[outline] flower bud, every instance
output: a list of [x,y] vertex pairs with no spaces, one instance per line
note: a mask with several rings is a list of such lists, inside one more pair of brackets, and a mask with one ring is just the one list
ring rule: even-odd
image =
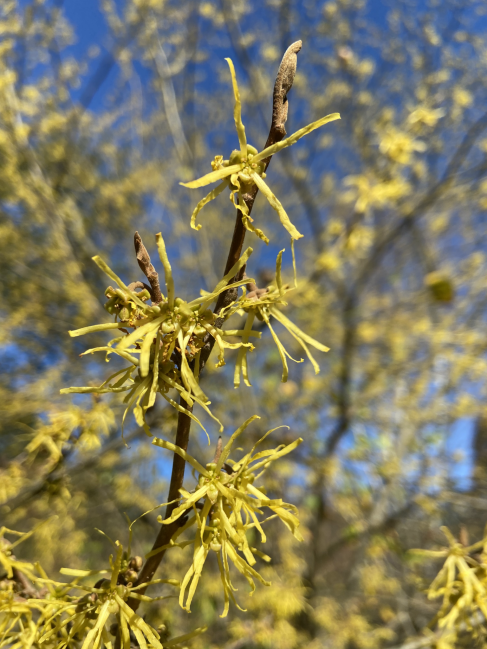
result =
[[210,500],[213,504],[215,503],[218,497],[219,492],[215,485],[211,484],[209,488],[207,493]]
[[125,308],[122,308],[119,314],[119,317],[120,321],[128,321],[130,318],[130,312],[128,308],[127,307],[123,307]]
[[239,150],[233,150],[229,158],[229,166],[233,165],[238,164],[241,162],[241,151]]
[[174,330],[174,325],[172,321],[173,320],[165,320],[161,325],[161,330],[164,334],[168,334]]

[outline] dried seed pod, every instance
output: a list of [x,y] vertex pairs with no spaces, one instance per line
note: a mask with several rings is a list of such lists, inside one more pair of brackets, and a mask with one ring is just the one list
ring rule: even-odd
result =
[[129,564],[129,568],[138,572],[141,568],[143,564],[143,558],[139,556],[135,556],[130,559]]

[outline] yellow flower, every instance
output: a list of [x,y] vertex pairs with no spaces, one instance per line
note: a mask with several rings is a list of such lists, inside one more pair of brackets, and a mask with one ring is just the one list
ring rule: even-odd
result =
[[[38,578],[37,581],[45,584],[51,588],[51,599],[36,601],[47,605],[54,611],[45,622],[39,643],[44,643],[50,639],[63,640],[62,646],[67,646],[76,638],[84,637],[81,649],[99,649],[102,645],[111,646],[109,631],[111,624],[116,621],[119,625],[123,649],[130,649],[130,636],[132,632],[140,647],[152,647],[156,649],[163,649],[158,632],[133,611],[127,603],[128,598],[150,602],[166,599],[165,596],[152,598],[136,592],[146,585],[164,583],[179,587],[179,581],[172,579],[159,579],[137,586],[133,586],[142,563],[141,557],[130,557],[130,549],[125,553],[121,544],[117,540],[113,545],[116,553],[109,558],[110,570],[85,570],[64,568],[59,572],[76,578],[74,582],[69,584],[61,583],[45,578]],[[92,587],[78,584],[78,580],[94,576],[102,576]],[[87,593],[80,597],[67,594],[73,589]],[[56,599],[55,589],[63,588],[63,597]],[[196,629],[191,635],[201,633],[204,629]]]
[[[294,450],[304,440],[300,438],[286,446],[281,445],[275,449],[254,453],[257,447],[274,429],[267,432],[239,462],[232,461],[229,457],[233,443],[257,416],[252,416],[237,429],[223,449],[218,449],[215,461],[204,466],[178,446],[164,440],[155,438],[152,443],[178,454],[199,473],[198,485],[192,493],[180,489],[182,502],[167,519],[160,521],[164,524],[171,524],[192,509],[194,514],[176,533],[169,545],[157,549],[154,553],[176,545],[183,547],[193,542],[189,541],[178,544],[173,541],[196,522],[197,532],[194,541],[193,561],[182,582],[179,601],[182,608],[189,611],[209,550],[216,552],[224,592],[225,604],[221,618],[228,614],[230,599],[236,604],[229,569],[229,560],[247,580],[253,593],[255,589],[254,578],[266,585],[271,585],[253,567],[256,562],[254,554],[269,562],[269,557],[249,545],[246,533],[250,528],[257,528],[264,544],[267,539],[261,524],[277,516],[298,540],[302,541],[296,507],[279,499],[272,500],[254,485],[271,463]],[[267,507],[274,513],[266,519],[259,520],[263,507]]]
[[[279,307],[287,305],[284,297],[287,293],[295,289],[297,285],[295,272],[294,287],[282,284],[281,271],[283,249],[278,255],[276,262],[276,284],[266,289],[258,289],[244,294],[230,309],[230,315],[237,311],[247,312],[247,319],[243,331],[242,340],[243,344],[238,353],[234,376],[234,387],[237,388],[240,384],[240,378],[242,373],[246,385],[251,386],[248,372],[247,347],[244,343],[248,342],[247,334],[251,335],[253,322],[256,317],[266,323],[277,346],[283,367],[281,382],[286,382],[288,377],[288,369],[287,358],[297,362],[302,362],[303,358],[297,361],[290,356],[279,339],[271,323],[272,317],[286,328],[291,335],[300,345],[313,366],[316,374],[320,371],[319,367],[309,349],[308,344],[323,352],[328,352],[329,348],[315,340],[300,329],[282,313]],[[295,271],[294,249],[293,254],[293,265]]]
[[[196,416],[167,395],[169,389],[175,389],[191,407],[195,401],[220,424],[220,432],[224,428],[209,409],[210,401],[200,387],[198,381],[200,352],[208,333],[215,338],[220,352],[218,365],[224,365],[224,348],[238,349],[242,346],[253,347],[248,341],[249,336],[260,338],[260,332],[245,331],[245,341],[231,344],[223,339],[229,336],[244,336],[244,331],[234,330],[224,331],[214,326],[215,317],[209,307],[221,292],[244,284],[248,279],[228,284],[247,261],[253,250],[248,248],[212,292],[188,302],[176,296],[171,268],[162,236],[158,234],[156,238],[159,253],[165,272],[167,298],[160,304],[150,305],[145,301],[148,297],[131,289],[97,256],[93,258],[96,264],[118,285],[118,289],[108,288],[110,298],[106,306],[108,311],[116,317],[114,322],[90,326],[69,332],[70,336],[75,337],[93,332],[118,329],[125,334],[110,341],[106,346],[89,349],[81,355],[104,351],[108,356],[113,353],[129,362],[129,366],[117,371],[98,387],[73,387],[62,389],[61,394],[78,393],[111,393],[128,392],[124,400],[127,405],[122,421],[122,432],[127,412],[133,407],[136,421],[151,436],[145,417],[146,410],[153,406],[158,392],[177,410],[187,415],[205,430]],[[173,359],[174,352],[179,353],[178,367]],[[126,330],[126,326],[135,329],[130,334]]]
[[[33,531],[25,533],[18,532],[1,526],[0,531],[0,565],[3,569],[8,579],[13,579],[14,570],[18,570],[31,580],[35,580],[34,566],[29,563],[17,560],[13,551],[18,545],[30,537],[33,533]],[[16,541],[10,542],[5,536],[6,534],[18,537]]]
[[[253,185],[257,186],[267,199],[272,208],[278,213],[281,222],[293,239],[298,239],[302,236],[291,222],[282,205],[264,180],[266,176],[265,171],[266,159],[283,149],[292,145],[305,135],[329,122],[340,119],[340,115],[336,113],[326,116],[299,130],[295,133],[282,141],[268,147],[259,153],[256,148],[247,143],[245,129],[241,117],[241,107],[240,96],[233,62],[227,58],[231,74],[235,100],[234,117],[240,148],[231,153],[229,160],[223,160],[223,156],[217,156],[212,164],[212,172],[194,181],[179,184],[189,188],[203,187],[219,180],[223,181],[198,203],[191,217],[191,227],[198,230],[202,225],[196,225],[196,218],[201,209],[208,203],[214,199],[228,187],[231,191],[230,197],[236,208],[242,212],[243,223],[247,230],[254,232],[259,238],[268,243],[268,239],[263,231],[252,225],[252,220],[243,197]],[[238,193],[238,203],[234,198]]]
[[480,609],[483,616],[487,618],[487,584],[485,568],[485,562],[487,555],[487,528],[481,541],[469,546],[465,545],[454,538],[448,528],[442,527],[442,531],[448,539],[449,547],[438,551],[418,550],[411,550],[412,555],[436,558],[445,558],[445,563],[427,591],[429,600],[442,597],[442,605],[436,617],[439,628],[443,630],[443,638],[450,637],[465,627],[469,629],[471,625],[471,620],[476,610]]
[[407,133],[391,127],[384,133],[381,139],[379,147],[381,152],[400,164],[406,165],[410,164],[414,153],[426,151],[426,145],[423,141],[415,140],[412,136]]

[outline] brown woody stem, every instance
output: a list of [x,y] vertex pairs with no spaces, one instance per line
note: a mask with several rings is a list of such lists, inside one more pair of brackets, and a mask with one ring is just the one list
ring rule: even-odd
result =
[[[274,88],[272,122],[265,148],[282,140],[286,136],[285,124],[288,113],[288,105],[287,94],[292,86],[297,66],[297,53],[301,50],[302,42],[298,40],[286,50],[279,68]],[[237,210],[235,226],[224,274],[228,272],[241,256],[246,230],[242,222],[241,213]],[[179,455],[174,454],[172,471],[168,499],[168,503],[177,498],[183,485],[185,462]],[[136,585],[148,582],[152,579],[165,553],[165,549],[147,559],[139,574]],[[178,416],[178,423],[175,444],[187,451],[191,422],[188,416],[180,412]],[[169,544],[171,538],[180,525],[179,520],[169,525],[162,525],[153,546],[152,551]],[[237,289],[230,289],[220,294],[214,312],[218,315],[222,309],[237,298]],[[200,375],[216,341],[210,335],[201,352],[200,367]],[[253,186],[251,192],[244,197],[250,214],[252,210],[258,190],[257,186]],[[167,506],[165,519],[169,518],[177,503]],[[138,608],[140,601],[131,599],[128,603],[134,611]],[[224,319],[217,317],[216,326],[220,327]],[[191,410],[182,398],[179,403],[185,408]],[[265,169],[269,165],[271,158],[266,158]],[[244,267],[236,277],[243,276]],[[140,595],[145,592],[145,588],[137,591]],[[137,253],[139,264],[143,270]]]
[[163,300],[161,292],[158,274],[151,262],[149,254],[137,230],[134,235],[134,243],[138,265],[149,281],[151,288],[151,298],[154,304],[160,304]]

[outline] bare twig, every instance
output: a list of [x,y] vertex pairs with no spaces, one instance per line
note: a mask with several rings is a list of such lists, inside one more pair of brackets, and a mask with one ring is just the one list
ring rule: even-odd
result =
[[150,257],[146,249],[138,232],[136,231],[134,235],[134,243],[138,265],[147,278],[151,286],[151,298],[154,303],[158,304],[163,301],[160,286],[158,274],[151,262]]
[[219,461],[223,448],[222,440],[221,436],[219,436],[215,453],[214,457],[213,462],[216,463]]
[[[274,88],[272,122],[266,144],[264,148],[282,140],[286,134],[284,126],[288,113],[288,106],[287,95],[292,86],[296,70],[297,54],[302,46],[302,41],[297,41],[288,48],[284,55],[278,71]],[[234,231],[224,272],[225,275],[238,260],[241,254],[246,231],[243,225],[241,213],[237,211]],[[183,484],[185,466],[185,462],[179,455],[174,454],[171,478],[168,498],[168,502],[177,499]],[[165,550],[152,556],[147,560],[139,574],[136,586],[150,581],[154,575],[165,553]],[[188,446],[191,422],[188,416],[180,412],[178,416],[178,423],[175,443],[186,451]],[[152,550],[160,548],[168,544],[174,533],[178,529],[180,522],[176,521],[168,525],[162,525],[154,544]],[[237,289],[231,289],[220,294],[214,312],[218,315],[223,308],[235,300],[237,296]],[[200,363],[200,374],[203,369],[216,341],[213,337],[209,337],[202,349]],[[258,190],[255,185],[249,193],[244,198],[250,215]],[[130,599],[128,603],[134,611],[138,608],[140,600]],[[169,518],[177,503],[167,506],[165,519]],[[216,326],[220,327],[223,322],[223,318],[217,318]],[[181,398],[180,402],[183,407],[190,410],[189,406]],[[240,272],[236,277],[241,278],[246,269],[242,268]],[[266,170],[271,158],[264,161]],[[142,595],[146,590],[141,588],[137,592]]]
[[[287,95],[293,84],[297,67],[297,53],[302,49],[302,41],[297,41],[290,46],[286,51],[283,57],[277,76],[274,88],[272,125],[268,140],[266,147],[274,143],[283,139],[286,134],[285,125],[288,114],[288,102]],[[272,137],[277,138],[269,142]]]
[[[183,484],[185,466],[185,462],[178,454],[174,453],[171,477],[168,498],[169,503],[166,508],[165,519],[168,519],[178,504],[177,502],[173,503],[179,496],[179,490]],[[162,549],[160,552],[148,558],[139,573],[135,586],[149,582],[153,577],[166,551]],[[187,451],[189,439],[191,420],[189,416],[179,412],[175,444]],[[151,550],[155,550],[168,544],[175,532],[182,523],[181,519],[167,525],[162,525]],[[135,612],[140,604],[140,600],[134,599],[129,599],[128,603]],[[192,412],[192,407],[181,398],[180,401],[181,406]],[[146,588],[142,588],[137,591],[140,595],[145,592]]]

